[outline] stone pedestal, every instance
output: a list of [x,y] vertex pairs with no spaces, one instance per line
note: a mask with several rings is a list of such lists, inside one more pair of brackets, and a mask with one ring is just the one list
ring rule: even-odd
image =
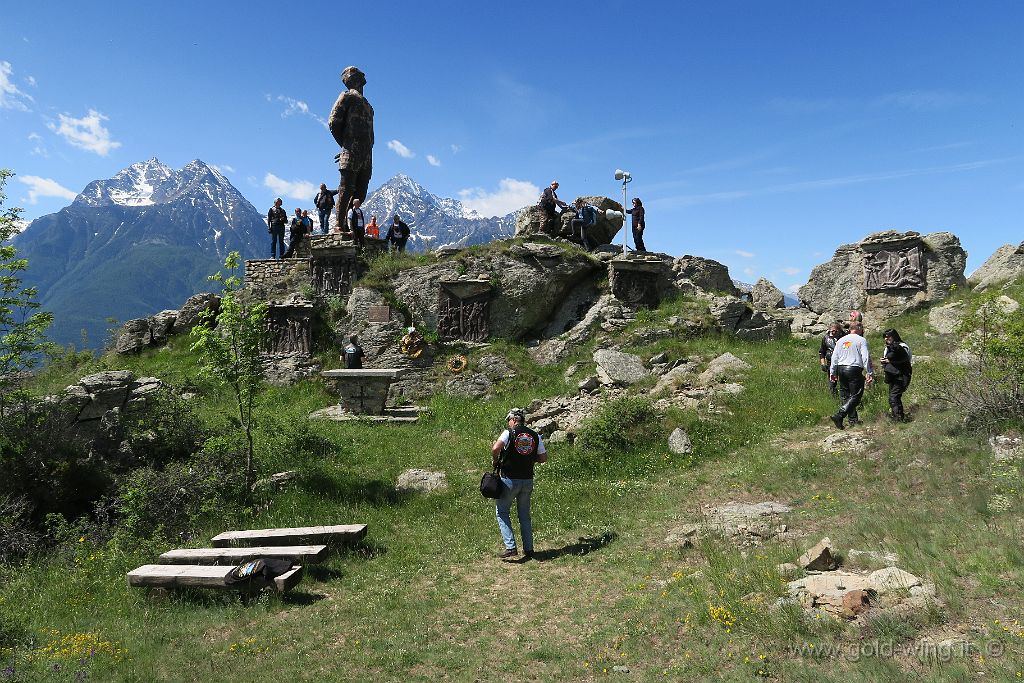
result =
[[666,279],[666,266],[660,259],[639,257],[631,255],[609,260],[609,279],[612,292],[616,299],[630,306],[656,308],[659,304],[661,299],[662,281]]
[[384,415],[389,386],[404,373],[405,369],[337,369],[322,372],[321,375],[335,386],[340,398],[339,404],[347,411],[359,415]]

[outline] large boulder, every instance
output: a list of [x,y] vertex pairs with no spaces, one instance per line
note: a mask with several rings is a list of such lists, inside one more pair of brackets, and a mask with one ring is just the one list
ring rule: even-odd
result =
[[[578,237],[578,230],[575,236],[571,224],[574,214],[571,208],[558,214],[554,221],[549,221],[548,215],[538,206],[534,205],[523,208],[517,216],[514,237],[519,238],[526,238],[539,235],[567,237]],[[588,237],[599,245],[611,244],[615,236],[622,227],[624,222],[622,218],[609,219],[605,213],[608,209],[622,213],[621,204],[607,197],[597,196],[584,196],[579,198],[598,209],[597,224],[588,229]]]
[[674,259],[672,266],[678,288],[687,293],[691,293],[695,290],[711,293],[719,293],[739,297],[741,293],[732,280],[727,267],[723,264],[713,260],[695,256],[685,255]]
[[181,307],[174,322],[174,330],[176,334],[187,334],[201,322],[201,314],[209,309],[215,314],[219,311],[221,298],[216,294],[208,292],[202,292],[188,298]]
[[953,286],[965,287],[964,269],[967,256],[956,236],[945,231],[922,236],[916,232],[900,232],[889,230],[872,234],[857,243],[840,245],[830,262],[814,267],[808,283],[799,289],[800,304],[810,313],[794,317],[793,332],[814,334],[823,332],[829,320],[847,319],[850,311],[855,309],[863,312],[865,325],[870,329],[880,328],[889,319],[947,297]]
[[1018,245],[1007,244],[1001,247],[989,257],[981,267],[974,271],[968,279],[968,284],[972,286],[975,291],[982,291],[1015,280],[1024,274],[1024,241]]
[[114,341],[114,349],[116,353],[121,354],[135,353],[139,352],[152,343],[152,337],[150,331],[150,322],[148,318],[128,320],[119,330]]
[[781,308],[785,308],[785,297],[783,292],[770,281],[762,277],[757,282],[753,287],[751,291],[751,302],[754,308],[758,310],[767,310]]
[[610,384],[631,385],[650,375],[648,370],[644,367],[643,362],[638,356],[608,349],[600,349],[594,353],[593,358],[597,365],[598,376],[603,383]]
[[402,270],[391,278],[394,296],[406,305],[417,325],[421,320],[429,329],[437,329],[441,283],[465,283],[477,288],[490,290],[488,336],[518,340],[542,330],[554,312],[577,284],[603,270],[600,263],[587,256],[557,245],[532,243],[509,245],[495,242],[486,249],[463,251],[430,264]]

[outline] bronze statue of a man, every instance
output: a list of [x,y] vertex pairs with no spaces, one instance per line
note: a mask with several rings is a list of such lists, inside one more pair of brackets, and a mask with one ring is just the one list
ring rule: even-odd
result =
[[354,198],[365,201],[372,170],[372,150],[374,142],[373,121],[373,109],[362,93],[367,80],[362,71],[354,66],[349,66],[341,73],[341,79],[348,89],[340,94],[331,111],[328,122],[329,129],[341,149],[336,157],[340,173],[340,181],[337,204],[337,225],[345,226],[346,215]]

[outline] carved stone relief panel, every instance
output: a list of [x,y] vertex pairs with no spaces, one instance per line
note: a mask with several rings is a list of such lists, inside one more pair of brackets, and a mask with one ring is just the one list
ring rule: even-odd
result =
[[916,246],[894,249],[882,249],[865,252],[864,258],[865,276],[865,289],[871,291],[898,289],[925,289],[926,281],[921,246]]
[[460,339],[465,341],[482,342],[489,337],[489,312],[492,293],[490,284],[485,281],[440,282],[437,330],[441,339],[446,340]]
[[271,306],[268,311],[266,322],[267,336],[264,349],[266,353],[277,354],[310,354],[312,346],[312,307],[276,306]]
[[635,264],[619,263],[612,261],[610,269],[610,275],[612,294],[619,300],[632,306],[657,307],[660,302],[658,283],[659,275],[657,271],[643,267],[636,267]]
[[311,261],[311,285],[315,293],[319,296],[347,295],[351,293],[352,283],[358,277],[359,261],[354,255],[314,255]]

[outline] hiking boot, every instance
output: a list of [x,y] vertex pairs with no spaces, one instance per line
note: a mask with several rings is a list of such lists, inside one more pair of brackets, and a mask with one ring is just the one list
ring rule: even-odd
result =
[[838,429],[843,430],[844,428],[843,422],[843,418],[837,414],[830,415],[831,420]]
[[862,421],[858,418],[850,418],[849,420],[849,424],[852,428],[852,426],[857,426],[862,424]]
[[534,551],[532,550],[529,550],[524,552],[523,556],[525,562],[526,561],[534,559]]
[[503,560],[513,558],[518,556],[518,550],[515,548],[511,549],[507,549],[499,555],[499,559]]

